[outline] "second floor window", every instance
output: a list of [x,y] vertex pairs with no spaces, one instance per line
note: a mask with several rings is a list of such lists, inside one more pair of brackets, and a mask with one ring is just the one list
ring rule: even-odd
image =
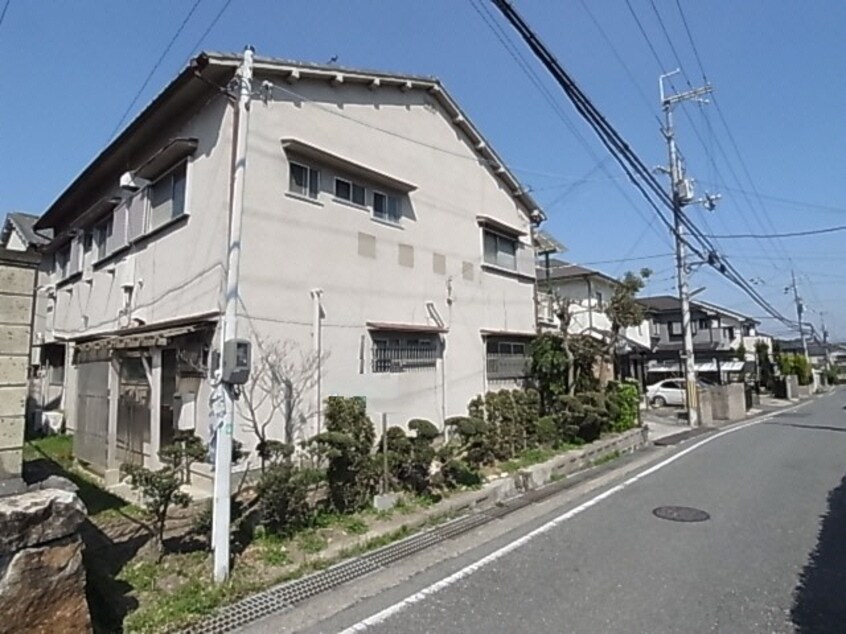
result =
[[705,319],[699,319],[698,322],[698,328],[701,330],[708,330],[709,328],[709,321],[706,317]]
[[395,223],[399,223],[400,219],[400,206],[398,198],[378,192],[373,192],[373,214],[375,218]]
[[319,170],[297,163],[291,162],[290,166],[289,189],[292,193],[314,199],[318,198],[320,183],[320,174]]
[[341,178],[335,178],[335,197],[344,200],[363,206],[366,204],[366,191],[364,186]]
[[94,235],[94,240],[96,244],[96,259],[99,260],[104,258],[107,254],[107,242],[113,231],[113,218],[110,214],[109,217],[103,220],[95,226],[93,231]]
[[55,253],[55,269],[60,279],[64,279],[68,276],[70,269],[71,245],[67,244]]
[[595,294],[596,305],[599,310],[603,310],[603,300],[604,302],[603,293],[600,291],[596,291]]
[[185,211],[185,194],[186,164],[183,163],[162,177],[150,187],[150,205],[149,230],[154,229],[182,215]]
[[669,333],[672,336],[680,336],[682,333],[682,323],[673,321],[668,323]]
[[483,238],[484,244],[484,262],[507,269],[516,270],[517,268],[516,254],[517,250],[517,240],[488,230],[484,230]]

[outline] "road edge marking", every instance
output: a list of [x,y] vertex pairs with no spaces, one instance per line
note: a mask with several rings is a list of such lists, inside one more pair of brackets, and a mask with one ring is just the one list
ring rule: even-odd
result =
[[642,479],[666,467],[699,448],[715,440],[736,432],[762,423],[780,414],[810,402],[809,400],[794,407],[764,415],[759,418],[732,426],[707,437],[617,484],[567,511],[472,563],[366,618],[342,630],[339,634],[353,634],[363,632],[384,622],[405,609],[450,586],[526,544],[535,538],[551,530],[560,524],[573,518],[606,499],[622,491]]

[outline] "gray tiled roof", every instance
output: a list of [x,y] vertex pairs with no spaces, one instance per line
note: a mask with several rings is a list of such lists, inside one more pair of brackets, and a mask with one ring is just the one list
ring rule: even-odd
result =
[[49,243],[49,238],[34,231],[34,224],[38,220],[38,216],[21,212],[12,212],[7,214],[5,223],[2,230],[2,241],[5,243],[8,239],[8,233],[14,230],[20,237],[27,246],[37,246]]

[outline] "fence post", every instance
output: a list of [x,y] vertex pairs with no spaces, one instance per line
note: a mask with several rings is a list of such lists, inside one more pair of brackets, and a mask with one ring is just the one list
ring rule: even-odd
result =
[[388,465],[387,442],[387,436],[386,432],[387,428],[387,414],[383,412],[381,415],[382,433],[383,466],[382,491],[381,490],[382,495],[387,494],[388,490]]

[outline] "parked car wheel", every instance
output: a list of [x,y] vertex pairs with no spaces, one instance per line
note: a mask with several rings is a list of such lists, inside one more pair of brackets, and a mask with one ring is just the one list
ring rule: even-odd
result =
[[664,407],[668,404],[667,403],[666,399],[662,396],[658,395],[660,396],[655,396],[652,400],[652,405],[655,407]]

